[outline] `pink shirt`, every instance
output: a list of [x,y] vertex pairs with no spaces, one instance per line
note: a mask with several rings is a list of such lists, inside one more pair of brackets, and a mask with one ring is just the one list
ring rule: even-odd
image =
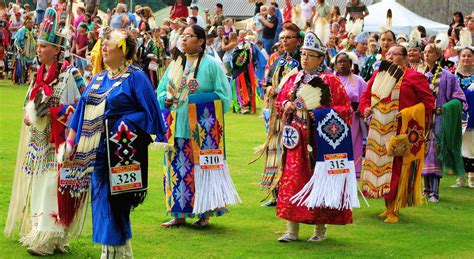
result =
[[81,15],[77,17],[74,20],[73,25],[74,29],[78,29],[77,28],[79,25],[84,19],[84,15]]

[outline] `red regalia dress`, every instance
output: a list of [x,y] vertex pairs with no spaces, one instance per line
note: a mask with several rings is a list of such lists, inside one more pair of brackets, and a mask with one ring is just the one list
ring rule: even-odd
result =
[[[407,68],[404,73],[403,80],[400,86],[399,103],[399,111],[413,106],[421,102],[425,107],[425,112],[427,119],[430,117],[434,108],[434,102],[435,100],[431,91],[429,88],[427,79],[420,73],[410,68]],[[388,200],[395,200],[397,194],[398,186],[402,165],[402,157],[397,156],[393,158],[392,173],[389,186],[389,191],[384,191],[383,197]],[[371,107],[372,88],[377,72],[375,72],[369,81],[365,92],[361,97],[359,107],[359,111],[363,114],[364,110]],[[388,103],[392,100],[390,94],[388,97],[381,100],[381,103]],[[374,198],[378,198],[365,193],[364,189],[363,187],[364,194],[369,197]],[[400,131],[400,124],[399,124],[396,132]],[[375,189],[373,193],[377,192]]]
[[[309,209],[305,206],[300,206],[293,204],[290,200],[293,196],[299,192],[312,177],[315,162],[309,154],[308,147],[308,134],[312,134],[312,126],[308,130],[308,126],[294,115],[294,119],[288,124],[298,129],[300,133],[300,140],[296,147],[292,149],[285,148],[283,171],[279,184],[279,191],[277,203],[277,216],[290,221],[309,224],[345,224],[352,223],[352,213],[350,209],[341,210],[322,208]],[[352,112],[351,104],[342,84],[337,77],[327,71],[323,71],[318,74],[329,87],[332,101],[330,105],[344,120],[349,125],[351,124]],[[277,110],[282,113],[283,108],[283,103],[291,98],[291,92],[296,90],[304,79],[305,75],[305,71],[301,71],[289,78],[277,96],[276,105]],[[313,150],[317,149],[314,139],[310,137]],[[321,105],[320,108],[328,108]],[[316,76],[306,74],[306,76]],[[305,111],[306,115],[309,112]],[[314,119],[311,123],[314,124]]]

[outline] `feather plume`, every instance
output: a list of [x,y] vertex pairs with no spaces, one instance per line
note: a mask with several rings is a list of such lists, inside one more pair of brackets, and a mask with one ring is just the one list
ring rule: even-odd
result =
[[448,36],[446,32],[442,32],[438,33],[435,39],[435,43],[436,47],[440,49],[441,50],[445,50],[448,46],[449,41]]
[[421,36],[421,32],[416,28],[413,28],[411,31],[408,42],[409,48],[419,48],[421,44],[422,40]]
[[471,34],[470,33],[467,29],[468,28],[461,29],[459,34],[460,38],[458,44],[459,45],[454,49],[459,50],[466,48],[470,48],[473,49],[472,42]]
[[328,22],[323,18],[320,18],[315,22],[314,27],[314,31],[315,33],[324,45],[325,47],[329,40],[330,34],[330,26]]
[[379,26],[379,32],[382,33],[386,32],[387,31],[392,30],[392,13],[391,9],[388,9],[387,12],[386,19],[386,23],[383,25]]
[[389,96],[393,88],[398,81],[404,74],[404,70],[399,66],[388,61],[382,61],[380,65],[379,70],[373,82],[372,91],[376,97],[372,97],[371,103],[371,107],[373,107],[377,104],[379,100],[383,99]]
[[36,124],[37,118],[37,113],[35,107],[34,101],[29,101],[25,106],[25,115],[28,116],[29,121],[31,125],[32,125]]
[[359,35],[362,31],[364,23],[362,19],[357,19],[355,22],[349,21],[346,26],[346,30],[348,31],[350,35],[355,35],[355,36]]
[[302,100],[305,105],[306,110],[312,110],[319,106],[320,106],[321,99],[322,93],[321,89],[318,87],[314,87],[308,84],[303,84],[298,92],[298,97]]

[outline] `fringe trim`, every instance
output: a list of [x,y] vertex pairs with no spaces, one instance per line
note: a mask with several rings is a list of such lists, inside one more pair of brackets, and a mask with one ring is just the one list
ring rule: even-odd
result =
[[359,208],[360,205],[357,194],[357,182],[355,172],[354,162],[349,160],[349,173],[345,174],[338,174],[332,175],[328,174],[324,162],[318,161],[315,166],[314,173],[308,183],[295,195],[290,200],[291,202],[300,206],[305,206],[311,209],[316,207],[320,208],[321,207],[341,210],[346,209]]
[[195,167],[195,171],[194,175],[195,181],[195,197],[193,209],[193,214],[200,214],[220,208],[224,208],[227,205],[233,205],[241,202],[240,198],[231,179],[227,163],[228,162],[224,161],[224,168],[215,170],[201,170],[198,164]]
[[150,146],[152,151],[160,151],[171,152],[175,152],[174,144],[167,143],[161,142],[153,142]]
[[21,238],[20,241],[21,244],[26,247],[30,247],[36,250],[38,250],[46,254],[54,254],[54,250],[59,250],[62,252],[67,252],[66,246],[69,246],[67,234],[63,231],[64,232],[54,232],[40,231],[34,228],[31,232]]
[[390,189],[390,183],[386,184],[383,185],[379,187],[375,187],[371,186],[368,182],[363,182],[362,185],[362,192],[365,197],[372,198],[383,198],[386,193],[389,193]]
[[410,207],[419,205],[423,204],[422,189],[421,170],[422,172],[423,159],[420,160],[416,160],[408,164],[404,164],[402,167],[395,203],[395,211],[397,211],[401,208]]

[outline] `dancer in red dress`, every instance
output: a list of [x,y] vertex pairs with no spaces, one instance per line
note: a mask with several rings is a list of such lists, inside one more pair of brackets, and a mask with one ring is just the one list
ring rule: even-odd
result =
[[301,54],[301,64],[303,69],[289,78],[277,96],[276,105],[286,125],[283,130],[283,142],[285,147],[282,158],[283,164],[283,171],[279,183],[279,194],[277,204],[277,216],[287,220],[287,233],[278,239],[281,243],[297,240],[299,223],[316,224],[314,235],[309,241],[320,241],[326,238],[326,224],[347,224],[352,223],[352,213],[350,209],[310,208],[295,203],[290,200],[312,179],[315,162],[316,147],[314,137],[316,129],[313,109],[326,108],[330,107],[336,111],[346,124],[350,125],[352,116],[351,104],[340,80],[327,70],[323,63],[325,50],[315,33],[310,32],[306,34]]

